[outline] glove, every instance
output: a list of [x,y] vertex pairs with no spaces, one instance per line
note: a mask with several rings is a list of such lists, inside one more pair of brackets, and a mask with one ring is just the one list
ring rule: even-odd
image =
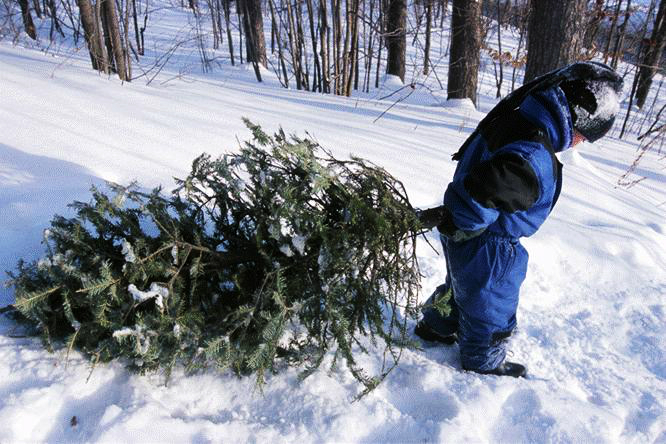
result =
[[482,234],[485,230],[485,228],[473,231],[467,231],[459,229],[454,223],[452,212],[442,205],[437,207],[423,210],[417,210],[416,215],[423,227],[428,230],[437,227],[440,234],[455,242],[460,242],[472,239]]
[[445,217],[445,213],[451,214],[444,206],[439,206],[437,207],[421,210],[416,210],[416,216],[421,223],[424,229],[429,230],[433,229],[441,223]]

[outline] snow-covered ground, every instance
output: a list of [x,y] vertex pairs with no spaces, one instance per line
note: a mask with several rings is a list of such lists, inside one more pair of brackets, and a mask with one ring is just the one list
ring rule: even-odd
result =
[[[166,387],[162,376],[131,376],[119,363],[98,366],[93,370],[81,354],[47,353],[36,338],[21,338],[15,323],[0,317],[0,442],[613,442],[666,443],[666,170],[657,153],[646,154],[636,173],[647,178],[631,188],[617,188],[616,182],[636,155],[635,136],[621,141],[613,137],[563,154],[565,181],[563,194],[551,217],[535,236],[523,241],[532,256],[519,310],[519,329],[509,344],[515,361],[527,363],[531,377],[519,380],[461,372],[456,346],[406,351],[399,367],[369,396],[350,404],[359,387],[344,370],[330,374],[325,367],[300,384],[295,369],[270,377],[263,394],[254,390],[254,379],[212,372],[191,376],[177,372]],[[90,71],[84,52],[46,52],[0,42],[0,270],[11,270],[19,258],[34,259],[42,252],[41,234],[54,213],[68,214],[66,203],[87,198],[89,185],[107,180],[123,183],[136,180],[146,186],[173,185],[172,176],[185,177],[193,158],[203,152],[218,154],[232,149],[249,134],[240,121],[244,115],[270,131],[282,126],[287,132],[310,133],[339,158],[353,153],[377,162],[405,183],[413,205],[423,207],[438,203],[456,165],[449,159],[482,116],[465,102],[442,103],[446,94],[419,90],[392,108],[393,99],[377,100],[397,86],[390,78],[382,91],[347,99],[283,89],[268,70],[265,84],[257,84],[251,68],[226,66],[206,75],[191,73],[179,78],[177,68],[168,69],[148,86],[144,80],[125,84]],[[423,274],[423,298],[445,278],[445,261],[420,240],[419,251]],[[485,113],[494,103],[494,79],[485,73],[480,106]],[[12,289],[2,289],[0,307],[12,301]],[[368,367],[376,363],[374,357],[366,357]]]

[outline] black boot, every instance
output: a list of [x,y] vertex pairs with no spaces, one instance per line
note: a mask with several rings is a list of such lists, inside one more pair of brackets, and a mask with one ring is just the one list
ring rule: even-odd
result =
[[474,369],[469,369],[465,368],[465,370],[473,371],[477,373],[494,375],[501,376],[522,377],[526,377],[527,373],[526,367],[520,364],[511,362],[503,361],[499,366],[494,369],[485,371]]
[[455,333],[450,335],[443,335],[439,333],[434,330],[423,321],[420,321],[415,328],[414,332],[417,336],[426,341],[439,342],[448,345],[452,345],[457,341],[457,337]]

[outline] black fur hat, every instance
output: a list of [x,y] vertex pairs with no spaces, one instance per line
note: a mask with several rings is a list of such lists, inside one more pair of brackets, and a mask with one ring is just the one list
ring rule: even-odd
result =
[[598,62],[580,62],[588,64],[588,68],[603,71],[604,75],[596,78],[575,78],[564,81],[559,85],[567,98],[573,122],[573,127],[589,141],[593,142],[601,138],[612,128],[616,115],[619,110],[619,96],[622,91],[623,83],[622,78],[609,67]]

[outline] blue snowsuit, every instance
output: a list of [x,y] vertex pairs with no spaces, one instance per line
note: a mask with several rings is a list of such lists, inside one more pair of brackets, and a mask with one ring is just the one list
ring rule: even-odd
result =
[[556,86],[526,97],[518,109],[500,119],[489,129],[477,135],[462,153],[452,181],[445,192],[444,203],[457,230],[482,233],[461,242],[443,234],[441,238],[447,266],[447,281],[432,295],[431,300],[452,288],[451,315],[444,317],[426,303],[423,322],[442,335],[457,333],[463,368],[487,372],[501,364],[505,357],[504,341],[515,327],[519,290],[527,272],[528,254],[518,239],[534,234],[550,213],[559,195],[561,184],[561,165],[553,154],[571,147],[573,135],[572,121],[566,98],[560,88]]

